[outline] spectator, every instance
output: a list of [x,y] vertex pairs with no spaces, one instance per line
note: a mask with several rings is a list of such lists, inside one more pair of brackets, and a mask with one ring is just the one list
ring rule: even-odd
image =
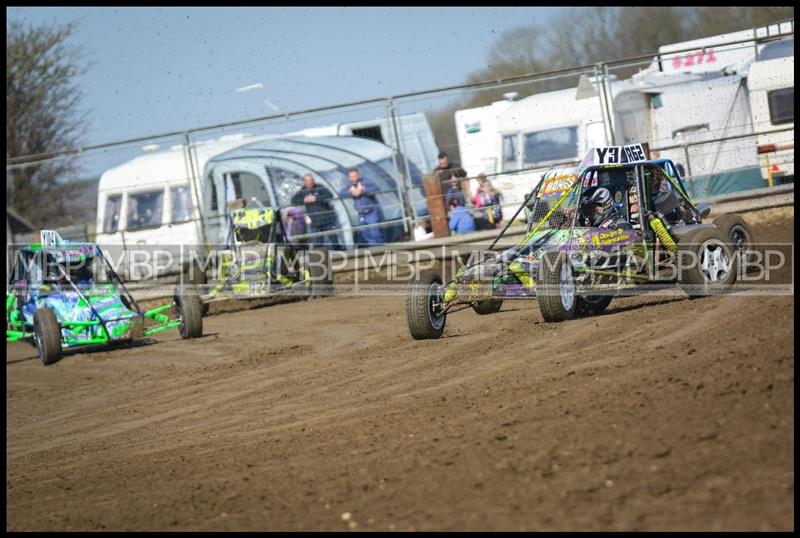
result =
[[476,231],[475,223],[473,218],[468,209],[462,204],[462,198],[456,197],[452,197],[449,203],[450,212],[449,223],[450,230],[456,234],[463,234]]
[[466,200],[464,195],[458,183],[452,183],[448,188],[445,193],[445,206],[449,208],[452,200],[455,199],[459,199],[460,205],[465,206],[466,204]]
[[[348,172],[349,185],[340,190],[340,197],[353,197],[355,209],[359,213],[359,225],[370,225],[379,224],[382,220],[381,210],[375,193],[379,190],[376,185],[360,176],[360,172],[355,168],[351,168]],[[384,244],[383,234],[380,227],[372,227],[360,230],[359,235],[364,240],[360,242],[373,246]]]
[[500,206],[500,195],[483,173],[478,175],[479,188],[472,200],[473,204],[476,208],[484,208],[479,219],[476,219],[476,223],[480,229],[485,229],[498,228],[502,219],[502,210]]
[[303,209],[296,207],[290,207],[285,210],[286,231],[287,239],[292,240],[293,237],[304,234],[306,225],[305,222],[305,218]]
[[[447,153],[441,151],[438,155],[438,166],[433,171],[433,173],[437,173],[441,184],[441,189],[443,193],[447,193],[450,184],[446,182],[455,177],[466,177],[467,173],[458,162],[451,162]],[[449,207],[449,205],[446,201],[446,206]]]
[[[317,185],[312,175],[307,173],[303,177],[304,186],[292,196],[292,204],[298,206],[304,204],[305,210],[311,221],[311,233],[331,232],[336,229],[336,218],[329,201],[333,196],[327,188]],[[335,233],[330,233],[310,238],[309,244],[320,244],[329,248],[338,248],[338,240]]]

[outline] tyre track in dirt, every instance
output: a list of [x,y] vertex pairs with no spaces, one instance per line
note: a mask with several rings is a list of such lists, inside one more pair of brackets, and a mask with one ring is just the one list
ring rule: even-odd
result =
[[[498,314],[480,317],[469,311],[451,318],[441,341],[414,342],[407,334],[401,297],[339,297],[206,317],[206,337],[186,342],[167,332],[144,345],[105,352],[72,354],[54,366],[43,368],[28,345],[10,344],[7,366],[7,530],[145,529],[206,530],[245,529],[589,530],[792,529],[793,513],[793,297],[727,297],[693,299],[616,298],[606,314],[558,324],[543,323],[536,302],[508,302]],[[793,242],[792,220],[773,215],[756,226],[757,237]]]

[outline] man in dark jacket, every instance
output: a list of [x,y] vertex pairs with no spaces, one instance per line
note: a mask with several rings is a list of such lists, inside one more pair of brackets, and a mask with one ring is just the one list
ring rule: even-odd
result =
[[442,192],[446,193],[450,184],[445,182],[451,179],[462,178],[467,177],[467,173],[458,162],[451,162],[447,153],[441,151],[438,155],[438,161],[439,165],[433,170],[433,173],[437,173],[439,178],[442,183]]
[[[311,221],[311,233],[331,232],[336,229],[336,216],[329,202],[332,198],[331,192],[325,187],[316,185],[313,176],[306,173],[303,179],[305,185],[292,196],[292,204],[298,206],[304,204],[306,213]],[[338,240],[335,232],[310,238],[309,243],[318,244],[332,248],[338,248]]]

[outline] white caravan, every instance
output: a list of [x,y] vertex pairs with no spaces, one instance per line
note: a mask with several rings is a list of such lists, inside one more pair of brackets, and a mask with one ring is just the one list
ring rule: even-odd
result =
[[[194,173],[186,166],[189,161],[184,145],[176,145],[167,150],[145,154],[104,172],[99,180],[96,231],[95,241],[115,260],[119,260],[125,250],[135,248],[158,249],[169,253],[162,256],[163,267],[169,272],[176,260],[180,260],[182,245],[198,245],[204,242],[199,209],[202,205],[200,189],[194,180],[210,158],[257,138],[238,134],[196,144],[191,154],[196,169]],[[139,272],[131,269],[123,264],[120,269],[124,278],[133,279],[146,277],[144,253],[141,259],[128,261],[142,262]],[[167,260],[171,255],[172,263]]]
[[761,176],[767,181],[771,175],[774,179],[786,180],[793,179],[794,171],[794,130],[794,38],[771,42],[763,49],[755,62],[750,65],[748,76],[748,85],[750,92],[750,100],[755,132],[762,133],[757,138],[757,144],[766,150],[768,146],[786,147],[786,149],[764,153],[761,157]]
[[[513,96],[517,94],[508,94],[508,99],[494,102],[487,106],[461,110],[455,112],[455,124],[460,156],[460,164],[467,172],[469,177],[473,178],[481,173],[488,174],[495,174],[497,167],[497,155],[495,145],[495,138],[497,131],[497,118],[499,114],[513,104]],[[470,178],[468,187],[471,196],[474,196],[478,187],[476,180]]]
[[[518,206],[541,178],[542,174],[552,166],[561,163],[577,164],[590,148],[612,145],[604,117],[604,109],[600,99],[602,92],[595,89],[596,83],[588,78],[587,92],[572,88],[532,95],[510,105],[497,116],[497,130],[492,141],[496,162],[495,170],[499,175],[493,181],[495,187],[501,192],[504,206]],[[613,79],[608,84],[612,96],[621,89],[622,83]]]
[[[701,197],[766,186],[760,175],[753,136],[724,142],[719,139],[754,133],[746,71],[764,44],[719,45],[727,41],[786,34],[793,31],[793,22],[777,25],[668,45],[659,48],[659,54],[650,66],[630,79],[619,81],[612,74],[604,84],[583,76],[578,87],[532,95],[502,109],[496,117],[496,131],[481,134],[490,140],[498,175],[493,182],[503,195],[505,205],[518,205],[540,180],[543,172],[553,165],[577,163],[590,147],[647,142],[654,158],[672,158],[691,178],[687,183],[695,196]],[[486,150],[474,145],[463,145],[461,151],[462,162],[486,162]],[[491,113],[484,107],[456,111],[456,124],[460,141],[463,127],[458,118]],[[788,114],[784,110],[791,100],[782,100],[783,114],[793,116],[793,107]],[[793,65],[784,71],[792,77],[790,85],[793,97]],[[678,52],[696,46],[697,50]]]

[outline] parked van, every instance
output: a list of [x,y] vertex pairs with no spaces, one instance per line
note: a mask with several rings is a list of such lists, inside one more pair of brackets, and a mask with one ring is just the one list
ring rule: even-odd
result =
[[748,83],[753,121],[755,131],[761,133],[757,138],[757,145],[765,150],[769,150],[768,146],[793,146],[782,150],[765,152],[760,156],[761,174],[764,180],[768,180],[771,175],[775,181],[786,181],[793,180],[794,170],[794,130],[794,38],[771,42],[766,46],[749,68]]

